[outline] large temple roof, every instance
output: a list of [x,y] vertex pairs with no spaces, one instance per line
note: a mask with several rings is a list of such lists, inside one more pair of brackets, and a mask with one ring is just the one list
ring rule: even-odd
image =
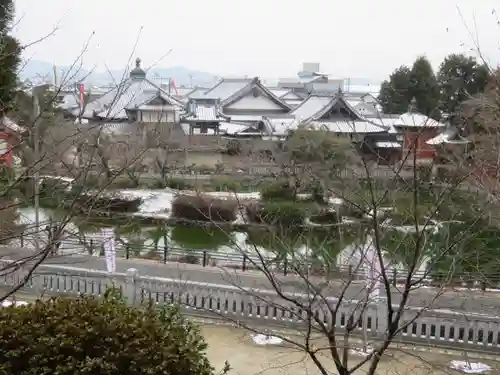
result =
[[[146,104],[157,97],[161,97],[168,103],[173,106],[184,107],[181,102],[147,79],[146,73],[141,66],[141,61],[138,57],[135,68],[131,70],[128,78],[123,81],[114,88],[99,98],[88,103],[87,104],[82,115],[83,118],[98,118],[112,120],[126,120],[128,116],[126,111],[136,109],[140,106]],[[75,109],[75,115],[79,115],[80,109]]]

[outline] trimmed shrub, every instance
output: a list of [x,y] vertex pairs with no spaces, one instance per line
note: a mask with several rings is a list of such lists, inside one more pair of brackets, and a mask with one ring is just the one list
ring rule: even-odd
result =
[[126,175],[116,177],[109,185],[110,188],[119,189],[139,188],[138,180],[134,180],[127,175],[125,174]]
[[68,191],[68,187],[72,184],[66,181],[60,179],[44,178],[40,184],[39,194],[44,197],[51,197],[67,193]]
[[191,184],[187,181],[183,179],[177,178],[170,178],[165,182],[165,187],[168,187],[172,189],[179,190],[188,190],[193,188],[193,185]]
[[219,180],[219,181],[215,183],[214,187],[215,191],[228,192],[228,191],[233,192],[237,191],[241,188],[241,184],[237,181],[233,180]]
[[238,206],[238,202],[234,200],[225,200],[217,199],[205,196],[197,196],[181,195],[176,198],[172,204],[172,213],[174,217],[182,218],[191,220],[210,221],[226,221],[233,222],[236,218],[236,210]]
[[13,183],[16,179],[16,176],[15,171],[13,168],[9,168],[4,166],[0,166],[0,184],[5,184],[9,185]]
[[264,205],[263,203],[259,202],[251,202],[247,204],[246,203],[245,208],[246,212],[249,222],[256,223],[263,223],[262,218],[261,216]]
[[[68,188],[71,184],[68,182],[60,179],[44,178],[40,183],[39,188],[40,204],[44,207],[52,207],[50,208],[60,207],[64,206],[65,202],[68,201],[73,200],[73,195]],[[71,185],[71,190],[73,187]]]
[[263,222],[272,225],[277,225],[287,227],[302,225],[307,214],[307,209],[300,205],[294,202],[269,202],[263,206],[258,214]]
[[260,192],[263,200],[295,200],[296,191],[295,187],[291,186],[288,181],[277,181],[279,182],[272,183],[262,187]]
[[[108,289],[103,299],[92,297],[65,298],[61,297],[17,307],[12,306],[0,309],[0,366],[2,374],[36,375],[41,374],[99,374],[116,375],[130,374],[215,375],[216,371],[210,364],[205,353],[207,346],[196,324],[181,316],[179,307],[160,308],[152,303],[145,308],[136,308],[128,306],[116,290]],[[223,371],[227,373],[228,363]]]
[[311,196],[312,200],[319,203],[324,203],[324,195],[325,193],[324,188],[320,182],[315,182],[310,186]]
[[106,210],[113,212],[119,212],[130,213],[137,212],[139,208],[142,203],[142,199],[138,198],[134,199],[128,199],[122,198],[118,196],[104,196],[100,197],[90,196],[78,196],[77,199],[77,203],[82,205],[86,205],[90,208],[103,211]]
[[153,180],[150,186],[151,188],[156,189],[165,189],[167,186],[168,188],[168,183],[166,180],[160,179],[156,179],[154,180]]
[[82,176],[82,177],[78,179],[78,183],[87,187],[88,188],[96,188],[104,184],[105,176],[100,174],[93,173],[89,173],[85,175],[87,176]]
[[215,165],[213,165],[203,164],[199,165],[196,164],[192,166],[192,170],[194,173],[201,174],[213,174],[215,173],[217,169]]
[[140,198],[135,198],[133,199],[120,197],[119,195],[105,195],[97,196],[93,194],[85,194],[87,191],[85,187],[77,184],[72,186],[71,192],[65,192],[60,197],[63,206],[71,204],[76,199],[76,204],[85,210],[95,210],[128,213],[137,212],[144,201]]
[[338,222],[338,216],[336,212],[334,211],[330,211],[326,210],[310,217],[310,221],[313,223],[318,224],[334,224]]

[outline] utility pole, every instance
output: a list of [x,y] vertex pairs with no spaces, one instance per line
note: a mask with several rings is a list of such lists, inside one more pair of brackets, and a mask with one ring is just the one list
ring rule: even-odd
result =
[[33,115],[34,115],[32,136],[34,144],[34,159],[33,184],[34,198],[35,218],[35,234],[34,238],[35,242],[35,248],[38,254],[40,251],[40,218],[39,211],[40,207],[39,202],[39,163],[38,163],[40,155],[39,148],[39,137],[38,118],[40,114],[40,110],[37,87],[35,87],[32,92],[33,96]]

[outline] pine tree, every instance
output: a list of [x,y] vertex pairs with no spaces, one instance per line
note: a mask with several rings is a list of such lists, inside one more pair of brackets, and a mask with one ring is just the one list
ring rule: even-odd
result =
[[20,62],[21,49],[18,41],[9,34],[11,25],[14,17],[14,7],[13,0],[0,0],[0,118],[12,109],[14,101],[17,84],[17,72]]
[[382,83],[380,93],[378,98],[381,103],[384,113],[391,114],[401,114],[407,111],[410,101],[412,97],[410,91],[410,69],[406,66],[401,66],[390,75],[389,80],[387,80]]
[[453,54],[446,57],[440,66],[437,76],[438,83],[440,88],[440,108],[443,112],[451,114],[457,112],[464,101],[469,99],[473,96],[484,91],[489,79],[489,69],[483,64],[479,64],[473,57],[469,57],[462,54]]
[[416,98],[416,110],[425,115],[433,117],[437,117],[439,102],[439,89],[436,77],[432,67],[427,58],[422,56],[417,58],[414,63],[410,75],[411,79],[410,88],[411,97]]

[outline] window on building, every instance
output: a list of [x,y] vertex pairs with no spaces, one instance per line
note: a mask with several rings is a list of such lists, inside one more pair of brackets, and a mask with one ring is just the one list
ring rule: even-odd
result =
[[3,139],[0,139],[0,156],[2,156],[9,152],[9,145],[7,141]]

